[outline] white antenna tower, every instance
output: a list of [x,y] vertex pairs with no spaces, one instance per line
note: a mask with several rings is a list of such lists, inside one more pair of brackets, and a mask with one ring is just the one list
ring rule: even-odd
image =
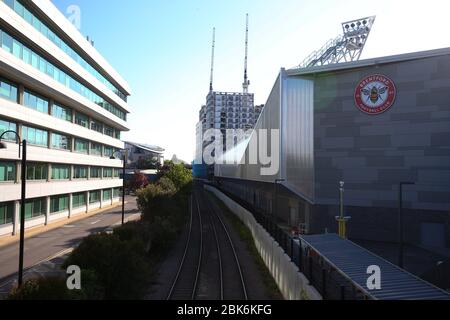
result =
[[213,28],[213,33],[212,48],[211,63],[211,67],[210,84],[210,92],[214,91],[213,90],[213,85],[214,67],[215,49],[215,28]]
[[244,72],[244,77],[243,90],[244,94],[248,94],[248,90],[250,83],[250,82],[248,79],[247,69],[248,59],[248,41],[249,21],[249,16],[250,15],[246,14],[246,29],[245,48],[245,53]]

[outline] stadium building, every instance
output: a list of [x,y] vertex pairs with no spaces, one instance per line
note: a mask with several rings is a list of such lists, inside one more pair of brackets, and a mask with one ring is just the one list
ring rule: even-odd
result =
[[291,227],[300,227],[304,233],[311,234],[337,231],[336,216],[340,215],[340,181],[344,182],[344,214],[351,217],[349,224],[349,237],[354,239],[397,242],[399,232],[399,185],[403,182],[415,183],[403,187],[403,209],[405,239],[408,243],[437,248],[450,248],[450,48],[319,66],[309,66],[281,71],[256,126],[256,134],[259,129],[280,130],[280,170],[274,175],[261,175],[261,165],[249,164],[250,140],[244,154],[239,155],[246,163],[215,165],[215,177],[224,188],[269,215],[275,214],[281,223]]

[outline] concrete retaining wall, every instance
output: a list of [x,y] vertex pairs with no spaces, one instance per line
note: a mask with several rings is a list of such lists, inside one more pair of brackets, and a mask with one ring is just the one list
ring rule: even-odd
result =
[[313,300],[322,300],[321,296],[314,287],[310,286],[306,277],[301,273],[296,265],[292,262],[290,258],[270,235],[256,220],[251,213],[229,198],[217,189],[210,186],[205,186],[205,189],[213,193],[245,224],[252,234],[256,247],[259,253],[277,284],[279,289],[286,300],[302,300],[306,299]]

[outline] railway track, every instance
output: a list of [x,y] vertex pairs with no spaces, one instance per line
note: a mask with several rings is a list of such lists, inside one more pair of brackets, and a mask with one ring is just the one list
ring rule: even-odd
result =
[[181,262],[166,300],[247,300],[248,296],[244,277],[238,255],[228,228],[222,216],[220,208],[205,193],[203,189],[196,189],[191,199],[191,215],[189,225],[189,229],[184,252]]
[[220,209],[214,201],[210,199],[210,196],[206,195],[205,200],[212,216],[212,222],[215,230],[219,230],[222,232],[216,232],[216,236],[218,239],[218,247],[223,258],[227,263],[223,263],[222,274],[221,274],[223,286],[222,289],[222,300],[248,300],[247,288],[239,257],[228,228],[225,222]]
[[[196,296],[202,258],[203,252],[203,234],[202,230],[203,226],[198,201],[193,194],[190,201],[190,215],[189,230],[183,255],[178,270],[174,279],[170,290],[167,296],[166,300],[194,300]],[[197,207],[194,212],[194,208],[195,204]]]

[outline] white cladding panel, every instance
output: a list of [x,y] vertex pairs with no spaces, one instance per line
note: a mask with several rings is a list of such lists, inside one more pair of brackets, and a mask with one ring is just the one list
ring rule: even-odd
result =
[[[240,165],[219,164],[215,166],[215,176],[222,177],[273,183],[277,179],[284,179],[283,185],[309,201],[314,201],[314,87],[314,81],[304,78],[288,76],[283,69],[276,81],[268,100],[253,132],[250,139],[245,141],[245,155],[237,158],[242,160]],[[258,153],[272,155],[272,161],[274,160],[273,153],[277,151],[271,138],[272,130],[279,130],[280,139],[276,140],[279,145],[278,153],[280,166],[276,173],[269,175],[264,175],[261,170],[269,166],[261,165],[260,158],[257,164],[249,164],[250,154],[253,145],[259,144]],[[260,144],[263,137],[267,132],[267,142]],[[232,151],[239,153],[240,147]]]
[[314,202],[314,113],[314,81],[297,77],[285,77],[283,80],[282,137],[282,176],[286,179],[285,186],[309,200]]

